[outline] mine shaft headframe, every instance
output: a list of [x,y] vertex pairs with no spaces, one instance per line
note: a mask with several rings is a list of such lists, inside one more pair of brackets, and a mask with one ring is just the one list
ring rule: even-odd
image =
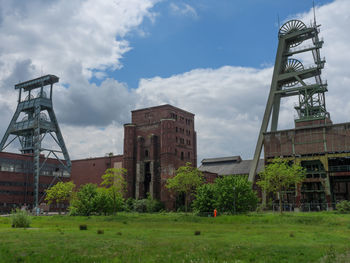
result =
[[[59,78],[53,75],[46,75],[41,77],[20,83],[15,85],[15,89],[19,91],[18,105],[10,123],[0,143],[0,153],[17,138],[21,146],[21,150],[22,154],[29,154],[33,156],[34,194],[34,204],[36,208],[41,200],[39,200],[39,178],[47,160],[51,156],[56,158],[62,168],[60,174],[56,174],[54,179],[60,179],[59,177],[71,172],[71,163],[67,149],[65,145],[53,107],[52,96],[53,84],[58,82]],[[45,138],[51,136],[52,140],[47,149],[42,147],[42,143]],[[41,152],[45,151],[48,153],[44,161],[40,161]],[[49,97],[46,95],[45,90],[50,84],[50,93]],[[36,89],[40,89],[35,98],[31,92]],[[6,143],[10,135],[16,136],[8,143]],[[27,96],[22,100],[22,92],[26,92]],[[64,159],[63,162],[57,154],[62,154]],[[20,115],[25,115],[21,119]]]
[[[271,131],[277,131],[280,103],[281,98],[289,96],[299,96],[299,105],[296,109],[299,115],[299,119],[294,121],[303,121],[313,119],[328,118],[329,114],[326,110],[325,105],[324,92],[327,91],[327,84],[322,82],[321,77],[321,69],[323,69],[325,61],[320,58],[320,53],[323,43],[318,37],[319,29],[316,22],[308,28],[301,20],[289,20],[280,27],[278,34],[279,41],[269,95],[265,110],[252,164],[249,175],[249,179],[252,183],[255,179],[255,174],[260,157],[263,144],[264,135],[267,131],[271,118]],[[305,68],[302,62],[292,56],[311,51],[315,63],[313,66]],[[302,42],[312,39],[312,45],[308,47],[298,47]],[[308,84],[303,80],[313,78],[315,78],[315,84]],[[315,94],[317,94],[317,99],[313,99]]]

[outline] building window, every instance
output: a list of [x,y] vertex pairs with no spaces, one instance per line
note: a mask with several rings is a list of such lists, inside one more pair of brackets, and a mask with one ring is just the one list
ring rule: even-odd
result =
[[149,151],[147,150],[145,150],[145,157],[148,157],[149,155]]
[[190,152],[188,152],[188,159],[190,159]]
[[178,143],[178,137],[176,137],[176,143]]
[[178,132],[178,127],[176,127],[176,132]]
[[184,160],[184,152],[181,152],[181,160]]

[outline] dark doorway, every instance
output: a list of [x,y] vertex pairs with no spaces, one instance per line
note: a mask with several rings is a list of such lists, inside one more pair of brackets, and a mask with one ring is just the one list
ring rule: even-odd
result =
[[148,194],[150,190],[151,176],[150,162],[146,162],[145,165],[145,171],[144,188],[144,198],[148,197],[147,196],[147,192]]

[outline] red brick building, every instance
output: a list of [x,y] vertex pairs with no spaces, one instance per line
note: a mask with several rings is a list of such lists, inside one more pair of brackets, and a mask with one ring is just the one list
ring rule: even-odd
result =
[[[24,205],[31,207],[34,201],[34,189],[33,166],[33,156],[29,155],[0,152],[0,212],[8,212],[17,207],[20,207]],[[39,183],[39,200],[44,202],[43,198],[44,190],[53,184],[57,183],[55,177],[59,176],[61,181],[69,181],[69,174],[67,174],[57,159],[50,159],[49,157],[46,161],[41,171]],[[39,162],[43,163],[45,159],[43,155]]]
[[128,173],[127,179],[128,189],[128,196],[136,198],[145,198],[148,193],[155,198],[164,202],[167,208],[172,208],[174,204],[174,199],[165,187],[166,181],[169,177],[173,176],[176,169],[187,162],[191,162],[193,166],[197,166],[196,138],[196,134],[194,126],[194,114],[175,107],[170,105],[159,106],[132,111],[132,123],[123,125],[125,129],[124,136],[124,146],[123,167],[127,169]]
[[[165,204],[168,209],[173,209],[175,199],[165,187],[166,181],[169,177],[173,176],[176,169],[190,161],[193,166],[197,166],[196,135],[194,127],[194,114],[170,105],[163,105],[132,111],[131,123],[124,125],[124,155],[110,155],[103,157],[90,158],[72,161],[71,176],[62,170],[61,165],[57,159],[48,159],[43,167],[39,180],[39,200],[43,201],[43,191],[58,180],[54,178],[58,176],[65,181],[73,181],[77,187],[87,183],[101,184],[101,177],[107,168],[127,168],[127,192],[126,197],[141,199],[146,197],[148,193]],[[0,210],[9,211],[14,207],[33,203],[33,156],[12,153],[0,152]],[[44,155],[40,163],[45,161]]]

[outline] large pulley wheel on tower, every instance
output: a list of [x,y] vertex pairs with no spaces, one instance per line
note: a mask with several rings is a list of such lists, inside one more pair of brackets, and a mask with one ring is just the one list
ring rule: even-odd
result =
[[[283,73],[287,73],[296,72],[304,70],[304,66],[303,65],[299,60],[295,59],[288,59],[285,64],[283,69]],[[289,87],[291,87],[297,84],[298,82],[296,79],[285,84],[284,86]]]
[[[298,31],[305,29],[306,29],[306,26],[302,21],[298,20],[289,20],[280,27],[278,35],[280,36],[278,37],[282,36]],[[294,47],[297,46],[303,42],[301,41],[299,42],[294,42],[290,44],[290,47]]]

